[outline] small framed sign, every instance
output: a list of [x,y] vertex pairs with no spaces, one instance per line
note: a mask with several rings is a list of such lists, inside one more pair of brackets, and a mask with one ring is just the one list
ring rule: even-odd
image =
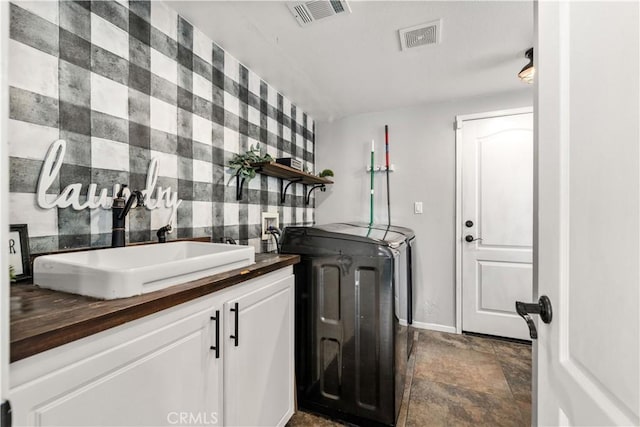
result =
[[27,279],[31,277],[30,250],[29,246],[28,229],[27,224],[19,224],[15,225],[10,225],[9,242],[9,264],[13,269],[16,281]]

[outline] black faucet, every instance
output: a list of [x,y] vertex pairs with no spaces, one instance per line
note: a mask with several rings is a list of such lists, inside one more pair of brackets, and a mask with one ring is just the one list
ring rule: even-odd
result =
[[113,200],[112,209],[112,247],[125,247],[125,220],[127,215],[132,207],[134,202],[137,202],[137,207],[141,207],[144,206],[144,196],[140,191],[134,190],[126,201],[123,191],[127,186],[126,184],[122,186],[117,195]]
[[277,227],[273,226],[269,226],[266,231],[266,233],[270,234],[273,238],[276,244],[276,253],[280,253],[281,248],[280,247],[279,241],[281,236],[281,230]]
[[161,243],[166,243],[166,234],[172,232],[172,228],[171,223],[160,228],[157,232],[158,242]]

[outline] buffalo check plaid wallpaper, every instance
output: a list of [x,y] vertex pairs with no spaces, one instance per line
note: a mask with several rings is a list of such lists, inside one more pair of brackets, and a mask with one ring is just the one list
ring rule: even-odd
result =
[[[212,236],[214,241],[230,236],[240,243],[254,245],[258,251],[272,250],[273,243],[260,241],[261,211],[279,211],[281,226],[314,224],[313,197],[308,207],[305,203],[302,184],[291,185],[284,204],[279,203],[279,179],[260,175],[245,185],[242,200],[236,200],[236,183],[225,166],[234,153],[243,152],[256,143],[274,157],[294,157],[300,159],[308,170],[314,170],[314,122],[308,115],[161,1],[17,1],[10,5],[9,77],[10,93],[10,223],[29,225],[31,253],[111,244],[111,211],[107,209],[80,210],[70,208],[41,209],[36,202],[37,180],[50,143],[61,138],[68,142],[63,164],[46,197],[55,198],[68,184],[83,183],[83,196],[89,183],[112,190],[114,184],[128,184],[131,189],[145,189],[149,160],[157,158],[159,167],[158,186],[177,192],[181,201],[171,238]],[[155,231],[169,222],[169,209],[133,209],[127,220],[127,241],[134,242],[155,240]]]

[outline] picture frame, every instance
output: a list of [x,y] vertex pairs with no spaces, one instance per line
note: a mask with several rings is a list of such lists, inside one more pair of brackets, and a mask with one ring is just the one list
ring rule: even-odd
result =
[[28,232],[28,224],[10,224],[9,241],[9,265],[14,268],[15,281],[21,281],[31,278],[32,275],[30,259],[30,252]]

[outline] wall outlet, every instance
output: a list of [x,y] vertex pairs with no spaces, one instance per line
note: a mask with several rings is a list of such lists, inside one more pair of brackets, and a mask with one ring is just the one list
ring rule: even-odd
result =
[[270,226],[274,227],[279,228],[279,216],[277,211],[275,212],[262,212],[262,225],[261,229],[262,233],[262,240],[270,240],[271,236],[267,231]]
[[423,203],[421,202],[414,202],[414,214],[422,214],[423,212]]

